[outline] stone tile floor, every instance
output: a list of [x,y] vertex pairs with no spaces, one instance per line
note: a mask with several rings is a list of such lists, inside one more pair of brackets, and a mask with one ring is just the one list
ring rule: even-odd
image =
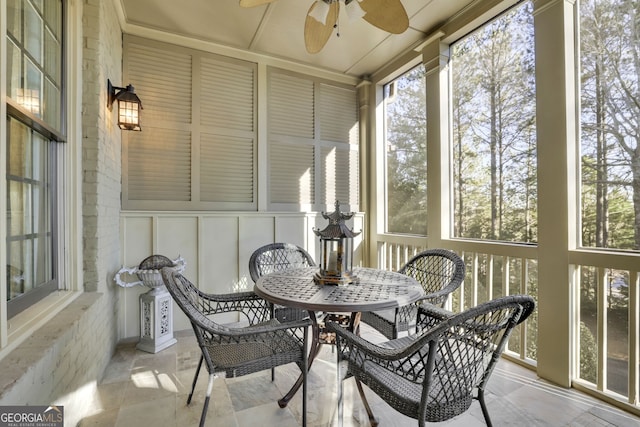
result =
[[[177,344],[156,354],[145,353],[136,349],[134,344],[120,345],[112,359],[98,388],[98,397],[92,405],[92,415],[82,420],[79,427],[165,427],[185,427],[198,425],[207,383],[206,371],[203,367],[191,405],[187,406],[186,401],[200,353],[191,331],[176,332]],[[580,426],[584,427],[609,426],[640,426],[640,418],[615,408],[575,390],[559,388],[537,378],[534,372],[503,359],[499,363],[490,380],[486,400],[494,426]],[[232,379],[216,378],[207,417],[207,426],[235,427],[249,426],[272,427],[292,427],[301,425],[301,390],[284,410],[275,403],[289,388],[300,372],[294,364],[276,369],[275,382],[271,381],[270,371]],[[308,425],[312,427],[337,426],[336,403],[335,355],[330,345],[325,345],[309,373]],[[345,427],[368,425],[363,407],[352,380],[345,382],[345,412],[344,423]],[[370,402],[381,426],[416,426],[418,422],[396,412],[365,387]],[[475,401],[469,411],[447,422],[430,424],[465,427],[485,426],[479,403]],[[381,339],[376,333],[362,324],[362,334],[371,340]]]

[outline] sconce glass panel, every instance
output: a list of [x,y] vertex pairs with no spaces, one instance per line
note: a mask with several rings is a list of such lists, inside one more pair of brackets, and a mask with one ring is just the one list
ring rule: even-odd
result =
[[119,127],[124,130],[129,130],[140,131],[141,129],[139,121],[139,103],[123,100],[118,100],[118,112],[119,117],[118,122]]

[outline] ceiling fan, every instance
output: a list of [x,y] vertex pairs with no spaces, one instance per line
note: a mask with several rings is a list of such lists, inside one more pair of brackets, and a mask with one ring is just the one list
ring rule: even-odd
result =
[[[390,33],[397,34],[403,33],[409,26],[408,16],[400,0],[317,0],[312,3],[306,17],[304,31],[306,49],[310,53],[317,53],[324,47],[337,25],[339,13],[340,1],[344,3],[348,17],[352,19],[361,17],[374,26]],[[276,0],[240,0],[240,7],[255,7],[273,2]]]

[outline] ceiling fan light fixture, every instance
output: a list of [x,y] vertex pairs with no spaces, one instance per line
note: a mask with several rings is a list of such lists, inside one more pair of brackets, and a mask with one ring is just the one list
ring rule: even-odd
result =
[[360,5],[359,0],[345,0],[346,11],[349,21],[354,21],[363,17],[366,13]]
[[317,21],[323,25],[326,25],[326,21],[329,13],[330,7],[330,3],[323,0],[317,0],[313,9],[309,12],[309,16],[313,18]]

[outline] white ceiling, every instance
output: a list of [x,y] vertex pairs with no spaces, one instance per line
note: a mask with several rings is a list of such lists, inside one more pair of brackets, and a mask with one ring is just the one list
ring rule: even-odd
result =
[[284,59],[314,66],[357,77],[372,74],[394,58],[410,49],[438,28],[450,17],[474,0],[401,0],[410,18],[410,26],[403,34],[397,35],[387,33],[371,25],[361,18],[351,22],[342,7],[339,19],[339,37],[334,33],[322,51],[316,54],[306,53],[303,33],[305,17],[314,0],[277,0],[270,4],[251,8],[241,8],[238,0],[121,0],[127,27],[134,26],[156,30]]

